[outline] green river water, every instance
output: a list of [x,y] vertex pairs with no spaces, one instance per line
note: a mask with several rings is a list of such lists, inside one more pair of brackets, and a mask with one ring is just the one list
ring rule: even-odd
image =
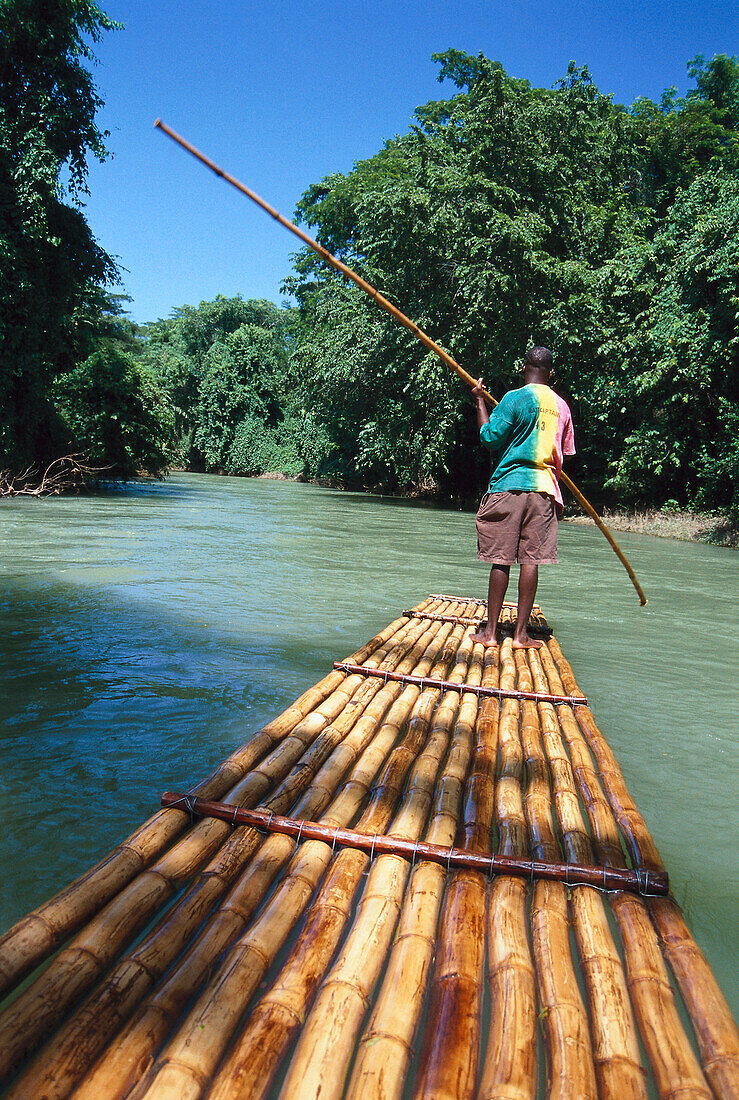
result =
[[[0,932],[86,868],[157,809],[161,790],[188,788],[305,689],[400,613],[432,592],[485,596],[488,568],[476,561],[473,515],[286,482],[179,475],[165,482],[88,498],[17,499],[0,503],[0,730],[3,825],[0,852]],[[637,535],[618,535],[650,600],[642,610],[624,571],[595,527],[560,526],[560,568],[542,568],[538,598],[624,771],[629,788],[661,850],[676,896],[736,1013],[739,1002],[739,980],[733,959],[737,913],[736,742],[737,683],[736,596],[739,560],[732,551]]]

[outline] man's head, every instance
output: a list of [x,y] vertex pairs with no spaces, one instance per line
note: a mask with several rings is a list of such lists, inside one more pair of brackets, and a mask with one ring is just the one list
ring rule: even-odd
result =
[[527,350],[524,360],[523,369],[526,383],[532,382],[546,384],[549,380],[552,369],[552,363],[553,359],[551,351],[544,347],[536,346]]

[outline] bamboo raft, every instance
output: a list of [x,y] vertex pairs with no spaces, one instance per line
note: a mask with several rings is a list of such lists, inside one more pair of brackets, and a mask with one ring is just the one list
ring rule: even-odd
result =
[[486,651],[469,637],[485,614],[485,602],[437,594],[403,614],[256,734],[192,791],[163,797],[168,804],[87,873],[0,938],[0,1078],[7,1098],[172,1098],[472,1098],[514,1100],[537,1097],[705,1099],[739,1097],[739,1037],[728,1006],[668,887],[659,853],[625,786],[622,772],[538,607],[529,628],[546,641],[540,650],[513,651],[510,637],[514,608],[503,607],[501,648]]

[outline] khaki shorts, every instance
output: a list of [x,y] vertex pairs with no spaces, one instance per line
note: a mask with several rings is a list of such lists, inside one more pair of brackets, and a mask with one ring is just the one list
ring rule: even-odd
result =
[[516,562],[523,564],[557,564],[557,521],[554,498],[545,493],[530,491],[506,491],[484,494],[476,516],[478,543],[477,559],[494,564],[510,565]]

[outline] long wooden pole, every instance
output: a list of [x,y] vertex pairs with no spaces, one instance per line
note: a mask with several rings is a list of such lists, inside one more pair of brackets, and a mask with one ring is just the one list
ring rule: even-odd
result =
[[[346,276],[415,336],[426,347],[445,363],[471,388],[478,383],[456,360],[395,306],[356,273],[245,185],[222,169],[158,118],[154,125],[217,175],[249,198],[317,253],[328,264]],[[626,570],[637,592],[642,606],[646,605],[647,599],[631,565],[611,533],[595,510],[579,489],[566,474],[562,472],[561,479],[583,509],[604,535]],[[498,402],[485,390],[485,398],[493,408]]]
[[[321,840],[338,847],[351,847],[374,855],[389,854],[434,861],[448,868],[467,868],[490,874],[513,874],[530,878],[544,878],[576,885],[592,885],[606,890],[627,889],[665,897],[669,891],[667,872],[661,871],[638,871],[573,862],[565,863],[547,860],[534,860],[504,856],[489,856],[465,847],[443,846],[378,834],[370,834],[354,830],[328,827],[319,823],[286,817],[258,809],[248,809],[174,792],[164,792],[161,797],[162,807],[178,808],[197,817],[215,817],[234,825],[245,825],[307,840]],[[432,681],[437,685],[445,681]]]

